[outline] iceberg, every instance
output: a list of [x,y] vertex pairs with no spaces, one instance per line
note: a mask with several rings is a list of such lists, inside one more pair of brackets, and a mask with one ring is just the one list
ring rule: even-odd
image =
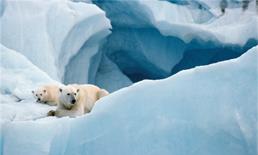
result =
[[[52,79],[66,84],[71,83],[88,83],[95,84],[112,92],[136,82],[146,79],[162,79],[175,74],[180,71],[198,66],[206,65],[238,57],[257,44],[258,38],[258,18],[256,14],[255,1],[251,1],[247,10],[243,12],[240,3],[234,0],[230,1],[227,10],[224,15],[220,14],[219,2],[207,0],[162,0],[142,1],[136,0],[132,1],[114,0],[116,1],[96,0],[38,0],[22,1],[2,0],[0,10],[1,34],[0,43],[8,48],[19,52],[25,56],[34,64],[49,75]],[[119,82],[113,84],[114,79]]]
[[[137,0],[133,1],[114,0],[116,1],[94,0],[93,3],[97,5],[106,12],[107,16],[111,21],[112,27],[112,33],[108,36],[107,41],[103,46],[102,51],[114,64],[118,66],[122,73],[126,76],[133,82],[137,82],[146,79],[162,79],[183,70],[192,68],[196,66],[206,65],[238,57],[252,47],[257,45],[258,37],[258,20],[255,5],[255,1],[251,1],[247,10],[243,12],[240,5],[233,5],[237,2],[233,1],[229,1],[229,7],[224,15],[220,15],[219,1],[203,0],[178,0],[160,1],[156,0],[150,1],[141,1]],[[96,84],[101,85],[97,81]]]
[[[201,155],[256,155],[258,146],[257,142],[258,70],[258,20],[255,0],[250,0],[247,7],[243,9],[244,0],[228,0],[228,6],[222,15],[219,1],[205,0],[155,0],[147,1],[135,0],[131,1],[117,0],[110,1],[102,0],[34,0],[24,1],[0,0],[0,27],[1,31],[0,44],[1,73],[0,94],[0,154],[15,155],[71,155],[90,154],[95,155],[102,154],[113,155],[117,154],[130,155],[146,154]],[[47,112],[57,107],[36,103],[31,91],[46,83],[68,84],[73,83],[91,83],[108,90],[112,94],[99,100],[91,112],[82,116],[74,118],[65,117],[59,118],[46,116]]]
[[[7,1],[3,1],[5,5],[1,6],[2,14],[0,18],[1,26],[1,37],[0,42],[6,47],[20,52],[27,57],[30,61],[48,74],[52,79],[62,82],[71,82],[84,83],[88,82],[88,76],[93,76],[93,78],[99,63],[101,54],[98,50],[105,38],[110,32],[111,25],[109,20],[105,16],[105,12],[98,8],[96,5],[88,3],[58,0],[41,0],[19,1],[5,0]],[[78,75],[78,79],[72,79],[70,78],[72,74]],[[81,63],[74,64],[74,60]],[[91,74],[87,73],[91,70]],[[71,71],[70,68],[74,68]]]
[[257,125],[257,91],[258,83],[257,79],[258,71],[258,45],[248,51],[239,58],[182,71],[168,78],[161,80],[144,80],[125,88],[121,89],[98,101],[92,112],[81,117],[55,119],[50,117],[29,121],[13,121],[2,125],[1,146],[2,154],[14,155],[21,154],[33,155],[36,154],[43,155],[50,154],[54,155],[87,154],[108,154],[112,155],[117,154],[158,154],[217,155],[252,155],[256,154],[257,144],[256,139]]
[[16,95],[16,96],[20,98],[31,95],[31,92],[28,93],[27,91],[45,83],[54,83],[57,81],[52,80],[47,74],[31,63],[26,57],[22,55],[18,52],[11,50],[0,44],[1,53],[1,67],[0,65],[1,73],[1,84],[1,88],[0,86],[1,93],[10,94]]
[[42,85],[48,83],[59,83],[53,80],[44,72],[30,62],[26,57],[22,55],[17,51],[11,50],[0,44],[0,54],[1,62],[0,71],[1,75],[0,77],[1,81],[0,86],[0,111],[1,115],[0,124],[7,122],[19,120],[29,120],[40,117],[45,117],[48,110],[55,108],[45,105],[36,103],[31,91]]

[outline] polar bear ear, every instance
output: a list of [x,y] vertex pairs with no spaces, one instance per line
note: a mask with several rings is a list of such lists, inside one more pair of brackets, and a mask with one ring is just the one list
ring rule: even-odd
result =
[[62,90],[63,89],[59,88],[59,91],[62,92]]
[[79,89],[77,89],[77,92],[79,92]]
[[46,93],[46,90],[43,90],[44,93]]

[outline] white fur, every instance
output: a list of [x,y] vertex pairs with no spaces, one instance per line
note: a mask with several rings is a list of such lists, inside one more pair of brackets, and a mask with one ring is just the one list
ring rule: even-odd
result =
[[34,91],[32,91],[33,94],[37,102],[42,103],[48,104],[51,105],[57,105],[59,101],[58,102],[59,98],[59,86],[55,84],[47,84],[49,85],[44,85],[40,87]]
[[[47,114],[50,115],[54,115],[58,117],[68,116],[73,117],[82,115],[86,113],[89,113],[95,104],[97,100],[109,94],[107,91],[96,86],[87,84],[88,85],[80,85],[74,84],[72,85],[68,85],[61,88],[60,89],[59,102],[58,107],[56,111],[51,111]],[[72,103],[73,100],[75,100],[75,103]]]

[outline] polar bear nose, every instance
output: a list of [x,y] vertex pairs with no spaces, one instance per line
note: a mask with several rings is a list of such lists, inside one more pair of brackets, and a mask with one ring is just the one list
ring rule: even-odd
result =
[[76,100],[74,98],[72,101],[72,104],[75,104]]
[[40,98],[39,99],[38,97],[37,102],[40,102]]

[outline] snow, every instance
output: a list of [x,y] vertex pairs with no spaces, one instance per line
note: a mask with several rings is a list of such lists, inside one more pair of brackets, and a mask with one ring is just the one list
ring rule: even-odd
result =
[[[254,1],[251,2],[249,8],[243,12],[241,6],[230,7],[236,2],[230,2],[230,6],[222,17],[219,6],[213,2],[204,0],[196,1],[183,1],[172,0],[172,4],[170,1],[118,1],[106,2],[102,0],[92,1],[107,13],[107,17],[111,20],[112,28],[112,33],[107,37],[107,41],[101,50],[114,64],[118,66],[122,73],[126,76],[133,82],[137,82],[146,79],[161,79],[174,74],[182,70],[189,69],[198,66],[205,65],[238,57],[252,47],[258,44],[258,18],[256,14],[255,3]],[[107,78],[104,85],[108,88],[112,86],[112,79]],[[97,72],[97,77],[104,77],[101,72]],[[98,81],[94,84],[101,85],[104,81]]]
[[[30,155],[111,154],[133,154],[218,155],[257,155],[257,146],[258,54],[258,18],[256,12],[255,1],[251,1],[247,10],[243,11],[238,0],[230,0],[226,12],[222,16],[219,6],[219,1],[203,0],[169,0],[135,1],[73,0],[0,0],[0,25],[1,29],[0,46],[0,71],[1,75],[0,92],[0,131],[0,154],[16,155],[23,154]],[[31,91],[44,84],[79,83],[93,83],[113,93],[99,100],[91,112],[76,118],[59,118],[46,116],[47,112],[57,107],[36,103]]]
[[29,93],[31,96],[31,92],[28,93],[26,89],[31,89],[35,87],[35,85],[38,86],[41,84],[55,82],[44,72],[34,65],[25,57],[19,53],[15,51],[9,49],[0,44],[1,52],[1,73],[3,73],[1,77],[1,88],[0,88],[2,93],[16,93],[12,95],[17,95],[18,97],[23,98],[23,96],[28,96]]
[[147,154],[197,154],[204,155],[208,154],[213,155],[221,154],[230,155],[252,155],[256,153],[257,109],[257,101],[258,47],[257,45],[239,58],[215,64],[183,71],[175,75],[163,80],[145,80],[128,87],[115,92],[99,101],[90,113],[78,118],[64,118],[58,119],[46,118],[35,121],[14,121],[3,125],[2,131],[2,149],[3,154],[64,154]]
[[[258,18],[256,15],[255,8],[251,8],[250,11],[243,13],[241,8],[235,9],[228,9],[225,16],[222,16],[218,19],[213,22],[209,22],[206,24],[202,24],[196,23],[194,19],[190,10],[183,6],[180,6],[163,1],[165,2],[154,1],[150,3],[142,0],[142,5],[147,7],[146,9],[150,9],[152,19],[150,19],[154,25],[158,28],[161,33],[166,36],[177,36],[186,42],[190,42],[194,38],[198,37],[204,40],[209,41],[207,40],[222,42],[225,44],[239,44],[243,46],[248,40],[249,38],[253,38],[258,40]],[[235,37],[240,35],[238,34],[245,34],[240,37]],[[184,14],[178,14],[178,12],[182,13]],[[254,0],[252,4],[255,4]]]
[[50,78],[47,74],[34,65],[25,57],[18,52],[9,49],[0,44],[0,52],[1,62],[0,71],[1,75],[0,92],[1,90],[0,96],[1,102],[0,106],[1,120],[0,119],[1,124],[5,122],[17,120],[30,120],[35,118],[40,117],[46,116],[47,111],[55,107],[50,107],[46,105],[42,105],[38,103],[36,103],[31,91],[42,85],[46,83],[58,83]]
[[[108,19],[105,17],[105,13],[95,5],[87,3],[58,0],[36,0],[38,1],[30,0],[31,1],[23,0],[19,1],[7,0],[4,9],[4,15],[0,18],[1,24],[1,44],[7,47],[20,52],[41,69],[45,71],[52,78],[61,82],[64,79],[65,67],[69,65],[70,60],[77,54],[85,52],[80,50],[88,41],[92,40],[88,48],[92,46],[98,47],[106,36],[110,33],[109,30],[111,26]],[[97,51],[91,51],[90,56],[86,57],[87,61],[91,60],[91,56],[97,53]],[[88,74],[89,69],[85,68],[85,71],[80,71],[84,74]]]
[[[31,62],[44,71],[53,79],[66,84],[71,83],[89,83],[101,86],[112,92],[126,86],[144,79],[160,79],[168,77],[180,71],[202,65],[207,65],[213,63],[238,57],[252,47],[257,45],[258,35],[258,19],[255,9],[254,1],[251,2],[248,9],[243,13],[241,6],[234,1],[230,2],[230,6],[222,17],[219,13],[218,3],[206,0],[182,1],[175,0],[165,1],[154,0],[150,1],[109,1],[97,0],[93,1],[87,0],[23,0],[19,1],[9,0],[2,0],[0,13],[1,31],[2,29],[0,43],[8,48],[13,49],[21,53],[28,58]],[[111,76],[114,73],[120,79],[117,85],[112,84],[115,79]],[[106,64],[104,57],[107,57],[111,62]],[[107,74],[110,70],[112,67],[112,74]],[[103,64],[108,65],[103,67]]]

